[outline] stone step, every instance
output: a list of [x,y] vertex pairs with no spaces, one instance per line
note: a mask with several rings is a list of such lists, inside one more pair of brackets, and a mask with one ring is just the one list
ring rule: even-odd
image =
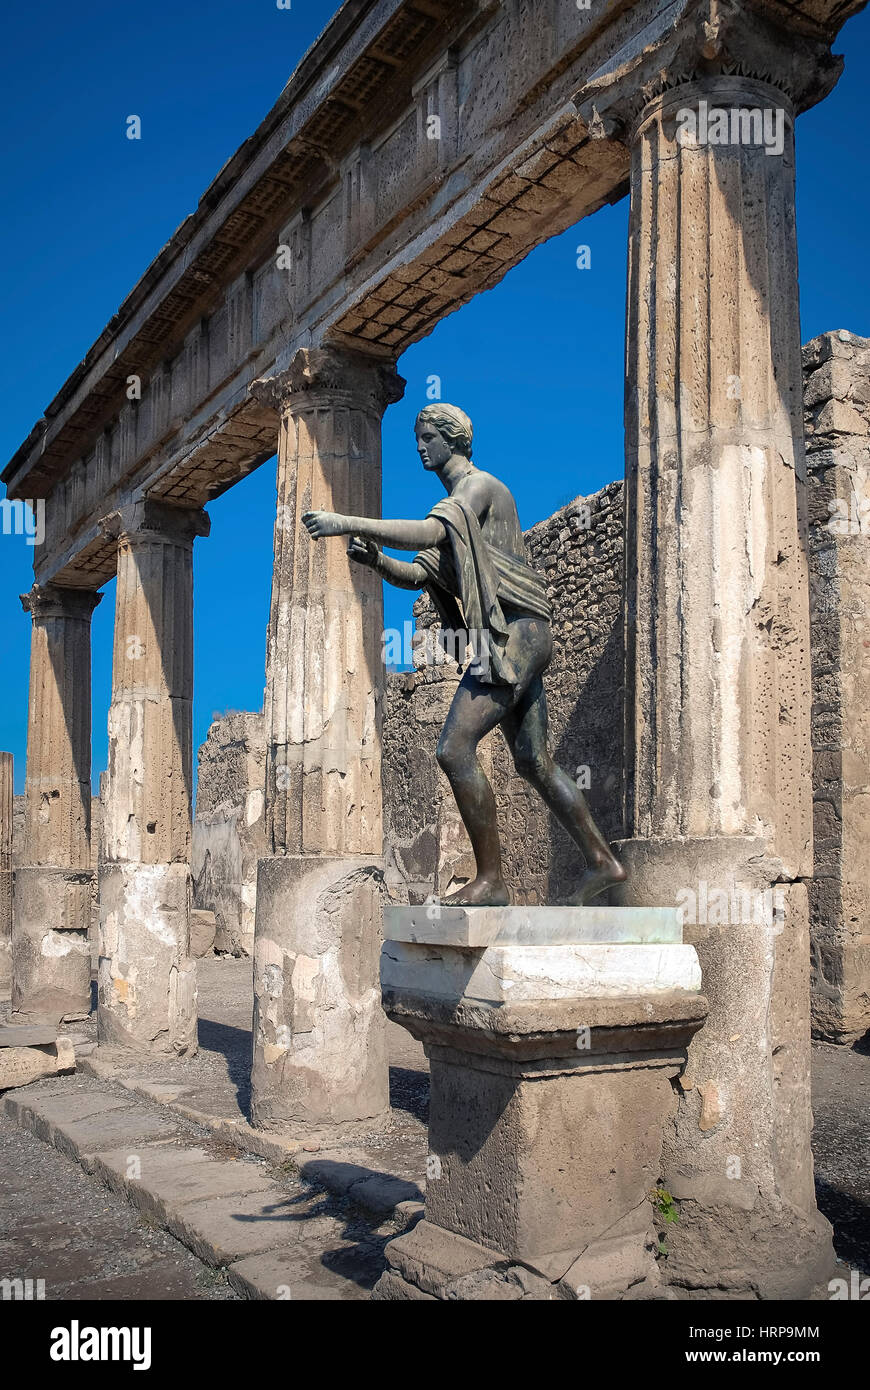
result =
[[41,1046],[55,1043],[58,1033],[58,1027],[54,1025],[10,1025],[0,1025],[0,1047],[20,1047]]
[[[27,1045],[19,1039],[0,1046],[0,1093],[15,1088],[23,1087],[39,1080],[75,1070],[76,1056],[72,1041],[67,1035],[50,1036],[48,1041]],[[45,1029],[15,1029],[19,1033],[44,1034]],[[6,1029],[7,1038],[11,1030]]]
[[426,1133],[414,1137],[413,1151],[404,1155],[404,1172],[383,1172],[385,1160],[382,1145],[370,1148],[347,1139],[339,1140],[333,1134],[294,1139],[256,1129],[242,1116],[220,1114],[220,1095],[210,1097],[215,1108],[207,1110],[208,1093],[183,1081],[156,1080],[144,1075],[124,1075],[123,1062],[108,1048],[98,1048],[82,1062],[81,1071],[87,1076],[122,1087],[135,1097],[158,1103],[166,1112],[210,1131],[215,1138],[228,1142],[245,1154],[279,1165],[291,1159],[305,1181],[341,1197],[349,1197],[354,1205],[374,1216],[387,1217],[395,1212],[403,1225],[423,1211]]
[[[254,1299],[346,1300],[367,1298],[383,1267],[383,1237],[416,1220],[422,1210],[413,1185],[373,1171],[344,1151],[320,1155],[311,1172],[288,1186],[279,1169],[259,1159],[218,1157],[163,1105],[73,1082],[72,1086],[47,1082],[5,1097],[4,1110],[20,1126],[77,1161],[92,1177],[123,1196],[149,1220],[158,1223],[207,1264],[226,1271],[229,1282],[243,1297]],[[381,1224],[389,1218],[393,1228],[379,1236],[345,1208],[337,1215],[324,1215],[323,1189],[342,1192],[353,1208],[368,1209]],[[355,1220],[364,1230],[346,1234]]]

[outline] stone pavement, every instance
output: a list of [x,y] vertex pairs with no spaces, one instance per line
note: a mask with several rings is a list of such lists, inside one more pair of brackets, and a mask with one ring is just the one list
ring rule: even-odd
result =
[[[428,1082],[425,1058],[405,1032],[390,1026],[392,1119],[386,1129],[328,1148],[269,1139],[250,1129],[245,1117],[244,1061],[249,1054],[250,962],[217,959],[200,961],[201,1051],[195,1059],[135,1061],[85,1055],[77,1075],[52,1078],[8,1092],[0,1106],[0,1149],[6,1159],[11,1132],[29,1159],[4,1164],[0,1251],[1,1277],[51,1278],[56,1297],[221,1297],[323,1299],[364,1299],[382,1271],[384,1243],[419,1219],[424,1184]],[[870,1275],[870,1193],[866,1168],[870,1054],[817,1044],[814,1049],[817,1175],[821,1208],[834,1223],[837,1252],[850,1266]],[[118,1246],[107,1262],[81,1253],[92,1229],[95,1248]],[[129,1233],[123,1226],[124,1197],[138,1215]],[[162,1278],[149,1274],[166,1255],[165,1296],[159,1293]],[[142,1235],[161,1227],[166,1247]],[[76,1295],[76,1270],[81,1267],[80,1282],[95,1291]],[[74,1233],[54,1231],[61,1212]],[[71,1259],[55,1260],[55,1250],[69,1250]],[[204,1276],[198,1260],[216,1273]]]
[[186,1248],[127,1201],[93,1180],[69,1157],[49,1147],[0,1111],[0,1279],[34,1280],[33,1293],[48,1300],[234,1300],[239,1297],[221,1273],[202,1263]]
[[377,1213],[388,1213],[398,1204],[422,1202],[426,1149],[426,1121],[428,1110],[428,1065],[421,1047],[403,1029],[388,1023],[392,1116],[386,1125],[373,1132],[331,1131],[320,1137],[309,1135],[302,1141],[275,1136],[253,1128],[248,1121],[252,1000],[251,960],[217,957],[198,961],[200,1050],[194,1058],[135,1057],[103,1047],[87,1056],[78,1055],[80,1073],[113,1082],[247,1152],[279,1163],[291,1157],[306,1178],[343,1196],[354,1186],[354,1197]]
[[[416,1216],[416,1208],[398,1216],[369,1216],[350,1190],[342,1200],[304,1179],[291,1159],[278,1164],[238,1152],[238,1148],[156,1102],[143,1100],[118,1084],[85,1077],[65,1077],[36,1083],[5,1095],[4,1114],[20,1128],[78,1163],[98,1183],[127,1200],[148,1224],[163,1229],[214,1270],[242,1297],[257,1299],[347,1300],[365,1298],[382,1270],[384,1244]],[[19,1267],[24,1255],[13,1246],[0,1245],[9,1277],[23,1277]],[[30,1277],[44,1277],[30,1259],[23,1273]]]

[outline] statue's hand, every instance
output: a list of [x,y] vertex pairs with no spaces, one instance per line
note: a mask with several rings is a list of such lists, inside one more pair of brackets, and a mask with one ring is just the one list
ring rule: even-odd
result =
[[380,554],[380,550],[376,542],[371,539],[352,536],[348,543],[347,552],[348,556],[357,563],[366,567],[376,567]]
[[302,521],[312,538],[320,539],[342,535],[346,529],[345,518],[338,514],[326,511],[308,511],[302,514]]

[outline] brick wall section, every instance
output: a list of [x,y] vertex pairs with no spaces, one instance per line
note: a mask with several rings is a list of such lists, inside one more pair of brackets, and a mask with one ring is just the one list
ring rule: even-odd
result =
[[810,883],[813,1029],[816,1035],[835,1042],[854,1042],[870,1027],[870,931],[867,924],[870,899],[870,340],[843,331],[821,335],[804,348],[806,437],[808,455],[813,691],[814,880]]

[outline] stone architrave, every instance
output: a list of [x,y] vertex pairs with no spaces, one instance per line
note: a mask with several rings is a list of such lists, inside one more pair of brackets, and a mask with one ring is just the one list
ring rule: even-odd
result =
[[12,972],[12,895],[13,881],[12,858],[13,816],[13,754],[0,751],[0,997],[6,995],[11,988]]
[[12,995],[13,1015],[23,1021],[54,1023],[87,1017],[91,1004],[91,969],[88,937],[93,881],[90,865],[91,765],[91,616],[102,595],[92,591],[37,585],[21,599],[32,620],[32,627],[23,860],[15,870],[13,896]]
[[299,519],[311,507],[358,515],[381,515],[381,419],[388,404],[400,398],[404,384],[387,362],[331,347],[300,350],[285,376],[258,384],[258,395],[274,404],[280,415],[275,561],[268,642],[265,714],[267,767],[266,832],[269,854],[258,867],[254,961],[254,1057],[252,1075],[252,1118],[262,1129],[367,1124],[382,1118],[388,1109],[388,1080],[378,982],[382,884],[381,726],[384,682],[382,580],[372,571],[351,562],[342,538],[312,547]]
[[669,1275],[700,1289],[730,1269],[727,1285],[738,1296],[801,1297],[827,1276],[831,1230],[815,1208],[811,1149],[808,908],[806,882],[813,872],[806,482],[795,220],[793,116],[826,94],[841,71],[824,44],[724,8],[715,23],[677,25],[668,39],[621,73],[599,74],[576,99],[594,134],[624,139],[632,151],[626,393],[626,832],[622,853],[629,876],[618,902],[686,906],[685,935],[698,949],[711,1003],[709,1022],[690,1047],[686,1089],[665,1143],[664,1176],[683,1213],[669,1258]]
[[196,976],[189,949],[192,758],[191,717],[193,681],[193,544],[195,536],[208,534],[208,517],[201,511],[173,507],[145,499],[108,516],[103,524],[105,534],[117,540],[118,552],[112,699],[109,715],[109,762],[103,819],[103,859],[100,864],[100,946],[98,1012],[98,1041],[136,1050],[191,1055],[197,1047]]

